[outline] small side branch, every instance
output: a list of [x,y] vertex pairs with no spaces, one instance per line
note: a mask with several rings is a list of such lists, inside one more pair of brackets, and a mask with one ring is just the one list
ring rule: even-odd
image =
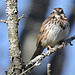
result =
[[6,23],[6,20],[1,20],[0,18],[0,22],[2,22]]
[[18,22],[19,21],[23,18],[25,18],[25,17],[24,13],[22,16],[18,18]]
[[63,42],[61,45],[56,45],[51,49],[47,51],[46,52],[41,54],[42,55],[39,55],[26,64],[26,69],[23,73],[19,74],[22,75],[34,68],[35,66],[39,66],[41,64],[40,61],[42,60],[47,56],[48,56],[56,51],[61,49],[66,45],[70,44],[72,47],[71,40],[72,42],[75,38],[75,34],[73,37],[71,37]]
[[47,65],[47,75],[50,75],[51,69],[50,71],[51,64],[49,62]]

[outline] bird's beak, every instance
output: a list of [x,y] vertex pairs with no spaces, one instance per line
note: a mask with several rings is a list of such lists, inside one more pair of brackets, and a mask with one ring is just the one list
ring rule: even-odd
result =
[[60,15],[60,13],[61,12],[57,11],[57,14]]

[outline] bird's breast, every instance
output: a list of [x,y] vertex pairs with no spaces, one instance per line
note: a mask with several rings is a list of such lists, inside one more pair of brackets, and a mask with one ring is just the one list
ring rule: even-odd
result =
[[40,41],[42,41],[42,45],[46,47],[48,45],[53,46],[60,41],[64,39],[65,39],[69,32],[69,28],[67,27],[63,30],[59,25],[51,24],[49,25],[47,25],[45,29],[46,31],[45,35],[44,33],[43,35],[43,39]]

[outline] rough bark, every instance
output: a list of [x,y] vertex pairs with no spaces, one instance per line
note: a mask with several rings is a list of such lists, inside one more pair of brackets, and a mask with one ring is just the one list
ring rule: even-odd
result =
[[8,29],[9,42],[9,46],[10,54],[9,53],[10,57],[10,66],[7,68],[9,68],[9,72],[6,74],[11,75],[19,75],[20,73],[21,68],[22,66],[21,62],[20,53],[21,53],[19,47],[18,33],[18,17],[17,12],[18,14],[17,7],[17,0],[5,0],[6,4],[6,15],[7,19],[6,22]]

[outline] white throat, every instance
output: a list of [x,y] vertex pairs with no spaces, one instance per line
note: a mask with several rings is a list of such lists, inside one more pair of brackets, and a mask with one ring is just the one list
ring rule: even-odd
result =
[[60,18],[60,16],[59,15],[55,15],[56,18]]

